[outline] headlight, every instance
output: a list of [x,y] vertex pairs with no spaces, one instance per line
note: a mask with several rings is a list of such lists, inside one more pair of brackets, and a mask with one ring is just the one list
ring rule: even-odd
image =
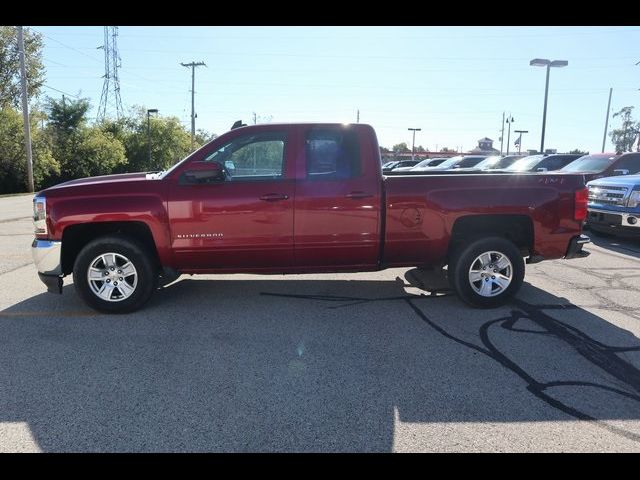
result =
[[46,201],[45,197],[34,197],[33,204],[33,220],[35,228],[35,234],[47,234],[46,215]]
[[640,190],[635,190],[633,191],[632,191],[627,201],[627,207],[632,208],[633,208],[637,207],[640,202]]

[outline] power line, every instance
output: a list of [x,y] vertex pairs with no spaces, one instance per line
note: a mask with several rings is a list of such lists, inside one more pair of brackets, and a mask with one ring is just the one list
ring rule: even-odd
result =
[[73,95],[66,92],[47,85],[46,84],[42,84],[43,87],[50,89],[71,97],[78,98],[79,98],[79,95]]

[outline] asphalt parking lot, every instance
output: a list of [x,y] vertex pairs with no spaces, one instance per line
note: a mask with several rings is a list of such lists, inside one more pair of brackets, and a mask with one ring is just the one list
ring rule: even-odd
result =
[[67,277],[62,297],[45,292],[30,258],[31,196],[0,197],[0,452],[132,451],[640,451],[640,240],[623,240],[591,233],[590,258],[528,265],[523,289],[509,306],[494,310],[473,310],[450,294],[433,294],[434,286],[410,269],[392,269],[376,273],[279,276],[225,275],[185,276],[158,292],[143,311],[123,316],[98,315],[81,302]]

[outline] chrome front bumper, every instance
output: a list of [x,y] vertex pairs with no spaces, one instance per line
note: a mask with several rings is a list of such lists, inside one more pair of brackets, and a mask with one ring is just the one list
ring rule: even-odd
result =
[[61,265],[61,241],[53,241],[34,239],[31,248],[32,256],[40,278],[47,287],[49,292],[62,293],[62,277],[63,275]]
[[[587,222],[591,221],[595,224],[605,224],[618,227],[640,228],[640,215],[633,213],[626,213],[618,211],[597,209],[593,208],[588,208]],[[596,214],[603,214],[592,216],[591,214],[592,212]]]

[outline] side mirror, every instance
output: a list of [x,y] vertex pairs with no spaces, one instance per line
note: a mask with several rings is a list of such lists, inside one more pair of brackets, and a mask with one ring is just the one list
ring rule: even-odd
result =
[[224,169],[220,163],[215,162],[198,161],[200,162],[194,162],[189,165],[189,169],[184,172],[183,173],[180,178],[180,184],[204,184],[221,182],[226,179]]
[[539,167],[541,168],[537,168],[537,172],[547,172],[548,170],[548,169],[544,167]]
[[615,169],[614,171],[614,175],[627,175],[629,174],[629,170],[627,169]]

